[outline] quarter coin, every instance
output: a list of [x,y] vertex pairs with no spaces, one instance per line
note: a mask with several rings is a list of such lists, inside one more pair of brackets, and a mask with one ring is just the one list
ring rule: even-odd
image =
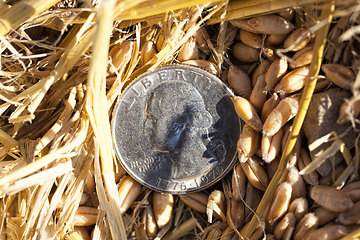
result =
[[112,127],[114,146],[121,163],[126,171],[135,179],[144,185],[154,190],[175,194],[181,194],[198,191],[208,187],[221,179],[232,167],[236,159],[236,147],[240,132],[241,124],[230,98],[233,94],[219,78],[202,69],[190,66],[180,65],[173,65],[163,67],[141,76],[128,86],[121,96],[113,115]]

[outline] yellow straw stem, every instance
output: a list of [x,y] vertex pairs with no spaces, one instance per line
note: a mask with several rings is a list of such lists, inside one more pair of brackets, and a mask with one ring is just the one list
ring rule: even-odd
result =
[[176,228],[171,232],[163,237],[162,239],[164,240],[168,240],[170,239],[175,240],[180,238],[184,236],[197,226],[197,222],[196,218],[191,217],[193,218],[188,219],[177,228]]
[[345,236],[346,237],[341,238],[341,240],[350,240],[359,239],[360,237],[360,228],[358,228],[358,229],[352,232]]
[[296,140],[301,128],[307,112],[315,87],[322,60],[323,52],[329,27],[332,20],[332,16],[334,9],[334,1],[331,1],[331,4],[329,8],[324,8],[319,19],[327,23],[317,32],[314,45],[315,50],[308,77],[300,102],[300,108],[294,120],[290,134],[288,139],[277,170],[264,194],[262,199],[244,234],[244,238],[247,239],[251,236],[258,224],[259,219],[262,219],[265,211],[268,207],[275,191],[275,190],[283,176],[285,172],[287,163],[294,146],[295,146]]
[[[242,18],[250,17],[255,15],[273,12],[286,8],[290,7],[294,7],[311,3],[314,1],[310,0],[269,0],[244,0],[240,1],[233,1],[229,2],[227,13],[225,19],[226,21],[235,19]],[[210,25],[218,23],[225,20],[221,18],[221,11],[220,11],[212,17],[207,23]],[[319,2],[329,2],[329,0],[320,0]]]
[[225,2],[225,0],[216,0],[212,1],[206,0],[196,0],[198,1],[188,0],[177,1],[169,0],[160,0],[162,1],[147,2],[151,4],[145,4],[144,3],[142,7],[136,7],[129,9],[122,14],[121,13],[120,19],[123,20],[127,20],[140,19],[151,16],[164,13],[171,11],[177,10],[193,6],[208,3],[212,3],[214,4],[220,2]]
[[10,148],[12,148],[18,146],[18,142],[13,138],[5,132],[4,131],[0,129],[0,143],[2,143],[5,147]]
[[80,233],[75,232],[71,233],[68,237],[68,240],[85,240],[78,234]]
[[5,6],[6,10],[2,10],[0,7],[0,12],[2,13],[0,17],[0,36],[4,36],[10,31],[18,27],[23,23],[28,20],[36,16],[60,1],[60,0],[23,0],[18,2],[11,7]]

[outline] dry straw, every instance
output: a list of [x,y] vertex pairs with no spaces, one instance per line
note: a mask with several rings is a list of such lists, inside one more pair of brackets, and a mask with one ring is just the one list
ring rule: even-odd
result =
[[[297,6],[305,5],[310,3],[314,3],[314,1],[308,0],[303,0],[299,1],[299,0],[294,1],[282,0],[260,0],[256,1],[250,0],[246,0],[244,1],[231,1],[228,6],[227,13],[225,19],[221,18],[221,13],[215,14],[213,18],[208,21],[208,24],[213,24],[218,23],[224,20],[231,20],[240,18],[244,18],[255,15],[274,12],[278,10],[290,7]],[[317,2],[327,2],[330,0],[322,0]]]
[[0,35],[3,36],[10,32],[10,31],[19,27],[23,23],[31,18],[36,16],[49,8],[61,0],[50,0],[46,1],[36,0],[29,0],[27,1],[20,1],[15,4],[11,8],[5,5],[0,8],[1,17],[0,18]]

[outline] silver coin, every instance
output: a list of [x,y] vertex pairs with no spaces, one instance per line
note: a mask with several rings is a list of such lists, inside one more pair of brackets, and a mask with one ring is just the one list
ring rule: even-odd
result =
[[160,68],[150,73],[144,74],[127,87],[120,99],[113,114],[112,130],[115,150],[125,170],[135,179],[144,185],[155,190],[175,194],[179,194],[197,191],[206,188],[219,180],[231,169],[236,158],[236,147],[240,132],[240,120],[236,114],[233,104],[230,98],[233,94],[220,79],[206,71],[195,67],[180,65],[173,65]]

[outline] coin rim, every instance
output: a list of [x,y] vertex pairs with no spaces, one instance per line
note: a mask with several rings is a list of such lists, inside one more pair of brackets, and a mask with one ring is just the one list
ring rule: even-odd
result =
[[[116,114],[120,106],[119,102],[122,97],[126,92],[137,80],[146,76],[152,74],[161,70],[172,69],[175,67],[178,67],[184,69],[189,68],[194,71],[204,74],[200,70],[205,71],[225,92],[229,97],[235,96],[231,89],[217,76],[205,69],[185,64],[174,64],[170,65],[165,65],[157,68],[153,71],[144,73],[137,77],[127,85],[123,91],[119,96],[116,105],[112,114],[111,129],[114,150],[117,157],[124,170],[134,179],[141,184],[155,191],[164,193],[175,194],[184,194],[201,191],[205,189],[210,187],[219,181],[229,173],[230,169],[235,165],[237,158],[237,151],[233,158],[230,162],[227,168],[212,181],[204,185],[190,190],[178,191],[169,191],[159,188],[157,188],[148,184],[135,174],[131,174],[131,168],[129,171],[124,162],[125,162],[119,153],[120,151],[117,145],[116,146],[115,129],[116,124],[115,121],[117,114]],[[237,115],[239,123],[240,135],[242,130],[242,121]]]

